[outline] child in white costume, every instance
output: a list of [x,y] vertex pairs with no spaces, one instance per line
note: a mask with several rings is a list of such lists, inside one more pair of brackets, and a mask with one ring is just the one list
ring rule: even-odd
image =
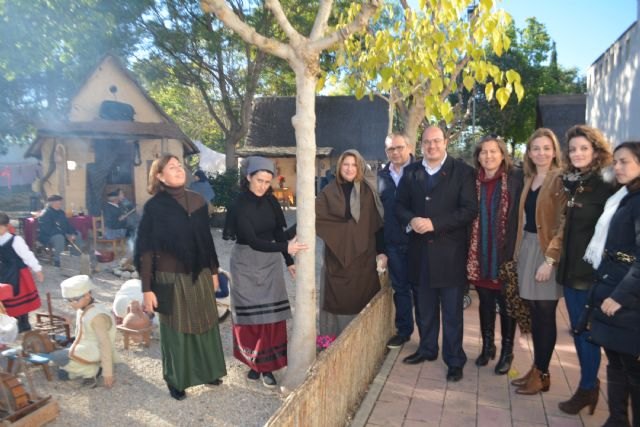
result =
[[85,275],[77,275],[63,281],[60,285],[63,298],[77,310],[76,319],[75,340],[68,349],[60,350],[52,354],[52,359],[60,367],[58,375],[60,379],[67,379],[82,378],[85,385],[95,386],[100,375],[104,375],[104,385],[109,388],[113,385],[113,364],[116,360],[115,346],[116,322],[108,306],[95,302],[91,294],[92,283],[90,278]]

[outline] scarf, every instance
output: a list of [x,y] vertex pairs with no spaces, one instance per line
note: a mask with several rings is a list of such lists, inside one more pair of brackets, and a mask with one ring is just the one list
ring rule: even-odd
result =
[[[164,252],[172,255],[184,264],[185,268],[192,276],[194,282],[203,268],[216,267],[211,265],[213,260],[217,260],[213,239],[210,233],[208,212],[206,204],[189,213],[171,194],[164,190],[159,192],[146,202],[137,233],[134,252],[134,264],[140,272],[142,255],[146,252]],[[189,198],[189,193],[184,195]],[[187,206],[189,202],[187,198]]]
[[354,182],[353,189],[351,193],[349,202],[350,206],[351,215],[356,223],[360,220],[361,193],[361,185],[367,185],[373,194],[375,206],[382,220],[384,217],[384,209],[377,190],[376,177],[369,168],[365,168],[364,175],[364,179],[360,182]]
[[592,264],[595,270],[599,267],[603,255],[611,220],[617,210],[622,199],[627,195],[628,191],[627,187],[625,186],[621,188],[607,200],[603,212],[597,222],[594,233],[583,258],[586,261]]
[[[467,267],[468,280],[481,280],[488,279],[497,283],[499,271],[498,258],[498,249],[503,247],[506,234],[506,225],[509,208],[509,199],[507,181],[507,174],[500,170],[493,178],[486,178],[484,170],[480,168],[476,180],[476,187],[479,205],[479,214],[472,224],[471,239]],[[487,185],[481,185],[498,179],[490,201],[487,197]]]

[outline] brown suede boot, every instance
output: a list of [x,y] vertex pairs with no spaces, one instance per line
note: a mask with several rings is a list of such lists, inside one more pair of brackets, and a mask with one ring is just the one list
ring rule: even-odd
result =
[[596,386],[592,389],[586,389],[578,388],[573,396],[568,400],[558,404],[559,409],[568,414],[574,415],[579,413],[584,407],[589,406],[589,415],[593,415],[598,401],[600,384],[598,379],[596,382]]
[[550,377],[549,373],[543,373],[535,367],[526,384],[517,389],[515,393],[525,395],[531,395],[536,394],[542,391],[545,392],[549,390],[550,386]]
[[536,366],[532,366],[528,372],[523,376],[517,379],[511,381],[512,385],[520,387],[525,385],[528,381]]

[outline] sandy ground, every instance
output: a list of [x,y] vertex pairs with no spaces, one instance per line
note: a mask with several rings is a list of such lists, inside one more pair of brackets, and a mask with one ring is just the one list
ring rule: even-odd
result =
[[[179,402],[171,398],[162,377],[159,342],[156,334],[149,349],[137,344],[130,345],[129,350],[124,350],[122,336],[118,332],[116,346],[122,362],[115,366],[115,386],[111,389],[104,388],[101,383],[97,388],[89,389],[73,381],[64,382],[57,380],[47,382],[41,369],[31,368],[31,373],[39,395],[50,395],[58,401],[61,410],[58,418],[50,426],[112,426],[116,425],[157,426],[262,426],[282,403],[282,398],[277,389],[267,389],[259,382],[246,379],[247,367],[232,357],[231,321],[229,317],[220,326],[228,375],[221,386],[200,386],[187,389],[187,399]],[[58,283],[65,278],[56,267],[44,265],[45,282],[38,285],[43,303],[42,310],[46,310],[46,292],[51,292],[54,313],[74,316],[73,309],[61,299]],[[94,294],[96,300],[110,303],[123,281],[107,271],[109,264],[99,264],[102,270],[93,276],[96,287]],[[228,270],[230,253],[233,243],[222,241],[220,229],[212,229],[221,266]],[[293,306],[293,295],[294,283],[286,273],[288,289]],[[287,219],[290,224],[296,211],[287,211]],[[275,373],[277,379],[282,378],[283,371]]]

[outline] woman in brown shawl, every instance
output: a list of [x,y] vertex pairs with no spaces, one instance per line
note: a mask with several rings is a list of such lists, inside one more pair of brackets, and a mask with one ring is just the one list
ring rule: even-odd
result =
[[[318,236],[324,240],[325,246],[324,254],[323,281],[321,293],[320,334],[338,336],[348,324],[368,303],[381,287],[376,270],[376,252],[382,253],[380,232],[382,226],[383,209],[376,190],[374,174],[368,170],[362,157],[357,150],[347,150],[339,157],[336,172],[336,179],[329,183],[318,196],[316,202],[316,228]],[[385,266],[387,258],[380,253],[380,265]]]

